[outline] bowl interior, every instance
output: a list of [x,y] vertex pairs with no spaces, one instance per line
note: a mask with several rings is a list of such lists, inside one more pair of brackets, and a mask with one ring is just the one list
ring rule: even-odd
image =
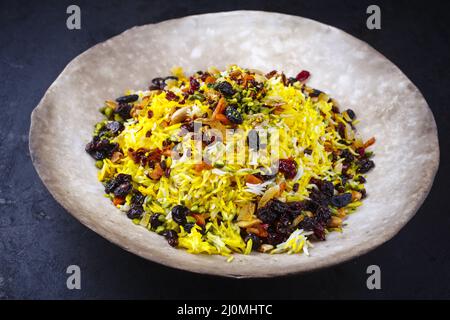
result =
[[[84,224],[111,241],[128,250],[151,260],[171,266],[197,272],[239,277],[272,276],[309,270],[334,264],[361,254],[390,239],[413,216],[428,192],[438,165],[439,152],[434,119],[422,95],[400,70],[384,57],[366,44],[339,30],[308,19],[274,13],[239,11],[195,16],[134,28],[90,49],[72,61],[53,84],[33,113],[30,135],[30,147],[34,163],[40,176],[56,200]],[[104,100],[117,97],[127,89],[146,89],[153,77],[168,75],[171,66],[182,66],[188,73],[214,66],[222,68],[234,64],[267,72],[276,69],[294,76],[304,68],[312,73],[310,85],[328,93],[339,101],[343,108],[353,108],[361,121],[358,128],[365,138],[375,136],[376,167],[368,176],[367,190],[369,196],[359,210],[348,218],[344,233],[331,233],[325,242],[316,243],[309,257],[304,255],[236,255],[233,263],[226,263],[223,256],[194,255],[169,247],[163,238],[134,224],[104,197],[102,185],[97,181],[97,171],[92,160],[84,151],[84,147],[91,137],[93,126],[101,118],[98,110]]]

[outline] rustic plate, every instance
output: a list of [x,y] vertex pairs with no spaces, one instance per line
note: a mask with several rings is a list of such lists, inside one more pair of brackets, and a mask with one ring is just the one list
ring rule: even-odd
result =
[[[274,13],[247,11],[237,11],[194,16],[133,28],[88,50],[73,60],[50,87],[32,115],[30,134],[30,148],[33,162],[42,180],[56,200],[82,223],[104,237],[127,250],[153,261],[177,268],[203,273],[236,277],[267,277],[306,271],[336,264],[367,252],[393,237],[415,213],[430,190],[439,161],[439,152],[436,125],[428,105],[418,90],[400,70],[383,56],[368,45],[338,29],[304,18]],[[377,141],[375,147],[377,168],[369,174],[367,186],[369,196],[359,210],[348,218],[344,233],[331,233],[327,240],[316,244],[309,257],[304,255],[237,255],[232,263],[227,263],[222,256],[193,255],[170,247],[162,237],[135,225],[103,196],[103,188],[96,178],[97,174],[93,161],[84,151],[84,146],[90,139],[93,126],[101,117],[97,110],[104,100],[120,95],[124,90],[146,88],[153,77],[168,74],[171,66],[180,65],[190,72],[213,66],[222,68],[232,63],[265,71],[276,69],[285,71],[289,75],[294,75],[301,69],[307,69],[313,74],[310,85],[328,92],[343,105],[355,110],[361,121],[360,132],[367,138],[375,134]]]

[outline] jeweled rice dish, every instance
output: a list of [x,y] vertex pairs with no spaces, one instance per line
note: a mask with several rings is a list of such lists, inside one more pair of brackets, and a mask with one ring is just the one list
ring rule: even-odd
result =
[[147,91],[129,90],[115,100],[106,101],[101,109],[104,119],[95,125],[92,141],[86,145],[86,152],[92,156],[99,171],[98,178],[104,185],[106,197],[137,225],[164,236],[169,245],[197,254],[218,254],[233,258],[232,253],[249,254],[253,251],[268,253],[308,253],[315,241],[324,241],[329,232],[343,232],[346,217],[357,209],[367,195],[365,187],[366,175],[375,166],[372,152],[367,149],[376,142],[374,136],[364,141],[355,128],[359,121],[354,111],[345,108],[326,93],[305,85],[311,75],[305,69],[292,78],[276,70],[266,73],[233,65],[224,70],[213,68],[186,76],[180,67],[173,68],[171,76],[154,78]]

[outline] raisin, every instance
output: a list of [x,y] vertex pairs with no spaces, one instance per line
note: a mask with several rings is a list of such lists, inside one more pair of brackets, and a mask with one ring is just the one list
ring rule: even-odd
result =
[[119,197],[125,197],[132,189],[132,184],[129,182],[124,182],[115,188],[113,192],[114,196]]
[[246,244],[251,238],[252,242],[252,250],[258,250],[260,248],[261,244],[261,239],[256,235],[252,233],[249,233],[245,238],[244,240]]
[[350,203],[352,199],[352,197],[351,193],[345,193],[337,195],[336,195],[331,198],[331,204],[336,207],[341,208],[339,207],[344,207]]
[[145,196],[140,192],[136,190],[135,190],[131,199],[131,205],[134,206],[142,206],[144,202],[145,198]]
[[281,234],[275,232],[273,233],[269,233],[267,239],[267,243],[271,245],[275,246],[281,243],[285,240],[285,236]]
[[131,219],[141,218],[144,212],[143,208],[140,206],[134,206],[127,212],[127,216],[130,220]]
[[172,219],[177,223],[180,225],[185,225],[187,221],[186,218],[187,214],[188,214],[189,210],[188,208],[182,205],[178,205],[172,208]]
[[135,94],[130,94],[132,95],[128,95],[117,98],[116,101],[117,103],[121,104],[134,102],[139,99],[139,95]]
[[358,182],[363,183],[363,184],[367,182],[366,181],[365,177],[361,176],[358,178]]
[[223,95],[227,96],[231,96],[235,94],[235,91],[230,83],[226,81],[222,81],[224,82],[220,82],[216,85],[215,89],[222,93]]
[[178,245],[178,234],[173,230],[168,230],[164,231],[162,235],[163,235],[168,242],[170,246],[175,247]]
[[312,92],[309,93],[309,96],[312,97],[317,97],[323,92],[317,89],[313,89]]
[[322,183],[320,187],[320,191],[324,194],[329,197],[332,197],[334,194],[334,185],[332,182],[328,181],[322,181]]
[[297,74],[296,79],[297,80],[301,82],[306,81],[310,76],[310,72],[306,71],[307,70],[302,70],[301,72]]
[[321,206],[316,210],[315,215],[315,219],[317,222],[326,226],[331,218],[331,210],[326,206]]
[[117,143],[112,143],[105,139],[101,139],[97,136],[92,139],[93,140],[86,145],[85,150],[92,157],[96,160],[102,160],[106,158],[108,158],[112,156],[113,152],[117,151],[119,147]]
[[160,221],[159,218],[162,215],[155,213],[157,214],[153,214],[150,219],[150,223],[151,227],[156,229],[157,227],[162,225],[164,223]]
[[304,155],[305,154],[311,155],[312,153],[312,149],[311,148],[308,148],[304,149],[303,153],[304,151]]
[[350,163],[354,160],[354,156],[353,155],[348,149],[345,149],[341,151],[340,157],[345,159],[344,162],[348,164],[349,163]]
[[120,185],[127,182],[131,182],[131,176],[126,174],[121,174],[123,173],[119,174],[114,178],[109,181],[105,184],[105,193],[109,194],[110,193],[112,192]]
[[287,179],[291,179],[295,177],[297,173],[297,163],[292,159],[280,159],[279,162],[279,171],[284,174],[285,178]]
[[186,232],[189,233],[191,232],[191,230],[195,225],[195,223],[186,223],[183,227]]
[[116,135],[124,129],[124,128],[123,124],[117,121],[111,121],[113,122],[108,122],[106,125],[106,129],[110,131],[113,135]]
[[126,120],[132,117],[130,113],[132,108],[132,105],[125,103],[120,103],[117,107],[114,112],[120,116],[123,120]]
[[243,118],[241,114],[235,107],[230,105],[225,108],[224,114],[229,121],[235,124],[242,124],[243,122]]
[[163,90],[165,86],[165,79],[160,77],[159,77],[152,79],[152,85],[150,86],[150,90]]
[[368,159],[364,159],[358,162],[358,166],[359,166],[357,170],[358,173],[366,173],[371,170],[371,169],[375,167],[375,165],[374,161]]
[[356,118],[356,115],[354,111],[350,109],[347,109],[346,112],[347,114],[352,120]]
[[272,223],[278,218],[278,213],[267,206],[264,207],[257,210],[257,217],[265,223],[271,224]]
[[292,190],[293,192],[297,192],[299,189],[299,184],[297,183],[296,182],[293,186]]

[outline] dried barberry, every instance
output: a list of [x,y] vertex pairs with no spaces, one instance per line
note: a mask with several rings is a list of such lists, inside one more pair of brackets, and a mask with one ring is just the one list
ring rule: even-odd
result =
[[301,72],[297,74],[296,79],[297,80],[301,82],[306,81],[310,76],[310,72],[306,71],[307,70],[302,70]]
[[284,174],[285,178],[287,179],[291,179],[295,177],[297,173],[297,164],[294,159],[280,159],[279,162],[279,171]]
[[165,96],[167,100],[171,101],[174,100],[178,100],[178,96],[173,92],[172,91],[168,91],[166,94],[166,96]]
[[200,84],[199,83],[194,77],[190,77],[190,89],[189,93],[191,94],[195,93],[193,92],[197,90],[200,88]]

